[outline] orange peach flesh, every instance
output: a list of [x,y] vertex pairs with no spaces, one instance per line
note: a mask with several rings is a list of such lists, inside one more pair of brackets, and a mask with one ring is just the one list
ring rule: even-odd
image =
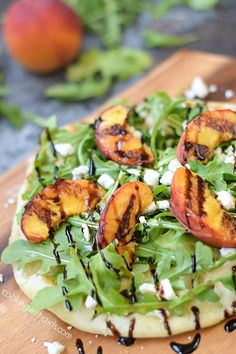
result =
[[111,197],[107,203],[101,215],[98,234],[98,240],[100,248],[103,248],[117,238],[118,242],[117,250],[121,255],[126,251],[129,253],[130,259],[134,253],[135,243],[132,238],[135,230],[135,226],[137,222],[138,218],[151,203],[153,200],[153,194],[149,187],[144,182],[129,182],[118,189]]
[[21,222],[21,227],[22,231],[28,240],[32,242],[41,242],[49,238],[50,235],[50,231],[55,229],[70,216],[81,214],[83,212],[91,212],[104,194],[103,190],[95,184],[86,180],[59,180],[53,184],[53,185],[46,187],[41,191],[26,205]]
[[141,137],[136,134],[134,129],[130,127],[128,121],[130,112],[128,108],[122,105],[118,105],[110,108],[102,113],[101,117],[97,120],[95,128],[95,137],[97,145],[105,157],[118,163],[130,166],[141,165],[145,166],[154,163],[154,158],[150,148],[146,144],[142,144]]
[[175,172],[171,186],[171,210],[176,217],[183,226],[198,239],[211,246],[218,247],[236,247],[236,219],[226,212],[221,205],[219,201],[212,195],[206,182],[201,178],[184,167],[181,167]]
[[212,156],[216,147],[222,143],[236,138],[236,112],[229,110],[218,110],[214,111],[208,111],[197,117],[193,121],[189,123],[182,135],[177,148],[177,158],[182,164],[186,164],[191,159],[197,159],[203,162],[207,162]]

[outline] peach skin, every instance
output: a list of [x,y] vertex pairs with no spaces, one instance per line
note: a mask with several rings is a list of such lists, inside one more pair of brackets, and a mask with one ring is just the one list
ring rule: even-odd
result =
[[41,191],[26,205],[21,222],[21,227],[22,231],[28,240],[32,242],[39,243],[49,238],[50,232],[54,230],[64,221],[70,216],[77,215],[83,212],[91,212],[95,207],[104,194],[103,190],[95,184],[86,180],[58,180],[52,185],[46,187]]
[[184,165],[191,159],[196,159],[201,161],[204,163],[208,161],[212,156],[216,147],[222,143],[236,138],[236,112],[229,110],[218,110],[214,111],[208,111],[197,117],[193,121],[189,123],[182,135],[177,148],[177,159]]
[[146,144],[142,144],[141,138],[141,134],[129,125],[129,110],[126,106],[118,105],[110,108],[103,112],[100,117],[96,122],[95,127],[95,137],[97,145],[105,157],[120,164],[131,166],[141,165],[145,166],[154,163],[154,158],[150,148]]
[[207,183],[201,178],[184,167],[180,167],[175,172],[171,186],[171,210],[172,212],[183,226],[198,239],[213,247],[236,247],[236,219],[224,210],[219,201],[212,195]]

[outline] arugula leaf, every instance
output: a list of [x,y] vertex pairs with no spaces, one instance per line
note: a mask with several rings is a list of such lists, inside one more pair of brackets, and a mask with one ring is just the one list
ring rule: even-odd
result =
[[[49,272],[51,267],[57,266],[55,258],[53,254],[53,246],[51,242],[47,241],[42,243],[36,244],[31,243],[25,240],[18,240],[8,245],[1,255],[1,260],[6,264],[12,264],[18,261],[18,269],[22,268],[27,264],[32,263],[30,262],[40,261],[39,269],[38,270],[40,274],[44,274]],[[60,255],[62,265],[68,263],[70,258],[68,254],[64,253]]]
[[61,287],[55,286],[51,286],[42,289],[38,291],[36,297],[34,298],[29,306],[29,311],[39,311],[43,309],[49,308],[59,303],[62,303],[65,299],[62,293],[62,291]]
[[148,68],[151,64],[151,58],[149,54],[140,50],[124,48],[119,48],[111,50],[105,51],[100,51],[93,49],[89,50],[81,55],[79,61],[69,66],[66,73],[67,80],[71,82],[64,84],[60,84],[49,87],[45,93],[47,97],[71,101],[76,100],[82,100],[103,95],[111,86],[114,79],[125,80],[142,72]]
[[179,36],[166,34],[161,32],[146,30],[143,35],[144,35],[144,39],[145,43],[148,48],[160,47],[166,47],[181,46],[192,43],[193,42],[197,40],[196,36],[192,34],[185,35]]
[[189,163],[191,170],[204,179],[211,183],[216,191],[225,190],[227,190],[227,184],[224,178],[226,174],[230,175],[234,175],[233,168],[234,168],[233,164],[228,163],[224,163],[219,157],[215,156],[213,159],[206,164],[202,164],[202,163],[196,160],[190,160]]

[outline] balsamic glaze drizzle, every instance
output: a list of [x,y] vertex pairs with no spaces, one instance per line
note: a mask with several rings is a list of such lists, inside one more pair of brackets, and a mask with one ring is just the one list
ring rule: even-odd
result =
[[65,233],[67,237],[68,243],[71,245],[69,246],[75,247],[75,240],[74,242],[73,237],[71,231],[71,225],[67,225],[69,226],[66,226]]
[[114,268],[110,262],[108,261],[107,260],[104,255],[102,251],[100,251],[100,254],[103,261],[107,269],[108,269],[118,274],[119,272],[119,270]]
[[192,312],[193,312],[195,323],[195,329],[198,330],[201,328],[200,325],[200,320],[199,315],[200,311],[199,311],[198,307],[194,306],[192,307],[191,308]]
[[166,311],[163,309],[160,310],[163,317],[164,325],[164,326],[168,334],[168,335],[172,335],[171,329],[168,321],[168,317]]
[[66,299],[65,302],[66,308],[70,311],[72,311],[72,306],[69,300]]
[[[58,157],[58,155],[54,144],[49,130],[48,127],[45,131],[47,136],[47,139],[50,143],[52,150],[53,155],[56,160]],[[58,179],[58,168],[59,170],[58,166],[55,165],[54,170],[54,178],[55,180]]]
[[235,291],[236,289],[236,265],[232,267],[232,278],[234,286]]
[[229,333],[235,330],[236,328],[236,318],[230,320],[225,324],[224,328],[227,333]]
[[39,182],[44,188],[46,185],[44,182],[44,180],[41,176],[41,173],[39,167],[37,167],[39,166],[35,167],[36,175]]
[[103,350],[101,346],[100,345],[97,349],[97,354],[103,354]]
[[193,342],[191,342],[187,344],[182,344],[174,342],[171,342],[170,345],[171,347],[176,353],[181,354],[189,354],[196,350],[198,348],[201,338],[201,337],[199,333],[197,333],[192,341]]
[[89,163],[89,176],[94,176],[96,172],[96,168],[94,164],[94,162],[92,158],[90,158]]
[[192,273],[195,273],[196,271],[196,256],[194,252],[191,256],[192,262]]
[[85,353],[82,340],[79,338],[77,339],[76,340],[76,347],[79,353],[80,354],[85,354]]
[[106,323],[108,328],[109,328],[113,335],[119,337],[118,342],[119,343],[122,345],[129,346],[135,343],[135,338],[133,338],[133,333],[135,325],[136,320],[134,319],[136,318],[132,318],[130,322],[129,330],[128,333],[128,337],[124,337],[120,336],[120,334],[118,330],[115,326],[111,321],[107,321]]

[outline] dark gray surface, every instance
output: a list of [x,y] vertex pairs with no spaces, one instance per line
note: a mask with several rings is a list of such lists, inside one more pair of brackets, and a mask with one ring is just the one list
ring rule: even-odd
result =
[[[144,48],[141,32],[146,28],[150,28],[178,34],[190,32],[194,32],[200,40],[188,46],[189,49],[202,50],[234,56],[236,56],[236,0],[222,0],[219,6],[214,10],[207,12],[195,12],[187,8],[179,7],[173,10],[160,20],[151,19],[147,14],[143,14],[132,28],[125,31],[123,44],[128,47]],[[98,105],[111,96],[118,93],[131,85],[140,79],[141,75],[125,82],[117,83],[105,97],[78,103],[63,103],[47,99],[43,97],[43,91],[50,84],[63,81],[63,72],[43,77],[37,76],[27,72],[11,58],[10,58],[5,49],[1,58],[1,65],[5,71],[6,83],[10,88],[11,92],[7,98],[9,102],[20,105],[25,110],[37,114],[46,118],[53,114],[57,115],[60,126],[61,125],[86,116],[96,109]],[[20,131],[16,129],[3,119],[0,122],[0,174],[16,164],[31,152],[37,145],[40,129],[28,122]],[[154,59],[153,66],[163,60],[174,52],[176,48],[169,49],[154,49],[150,51]],[[86,49],[90,47],[99,46],[99,42],[95,37],[86,35],[85,38],[83,48]],[[0,0],[0,13],[2,14],[6,6],[12,1]],[[4,45],[0,34],[0,46]]]

